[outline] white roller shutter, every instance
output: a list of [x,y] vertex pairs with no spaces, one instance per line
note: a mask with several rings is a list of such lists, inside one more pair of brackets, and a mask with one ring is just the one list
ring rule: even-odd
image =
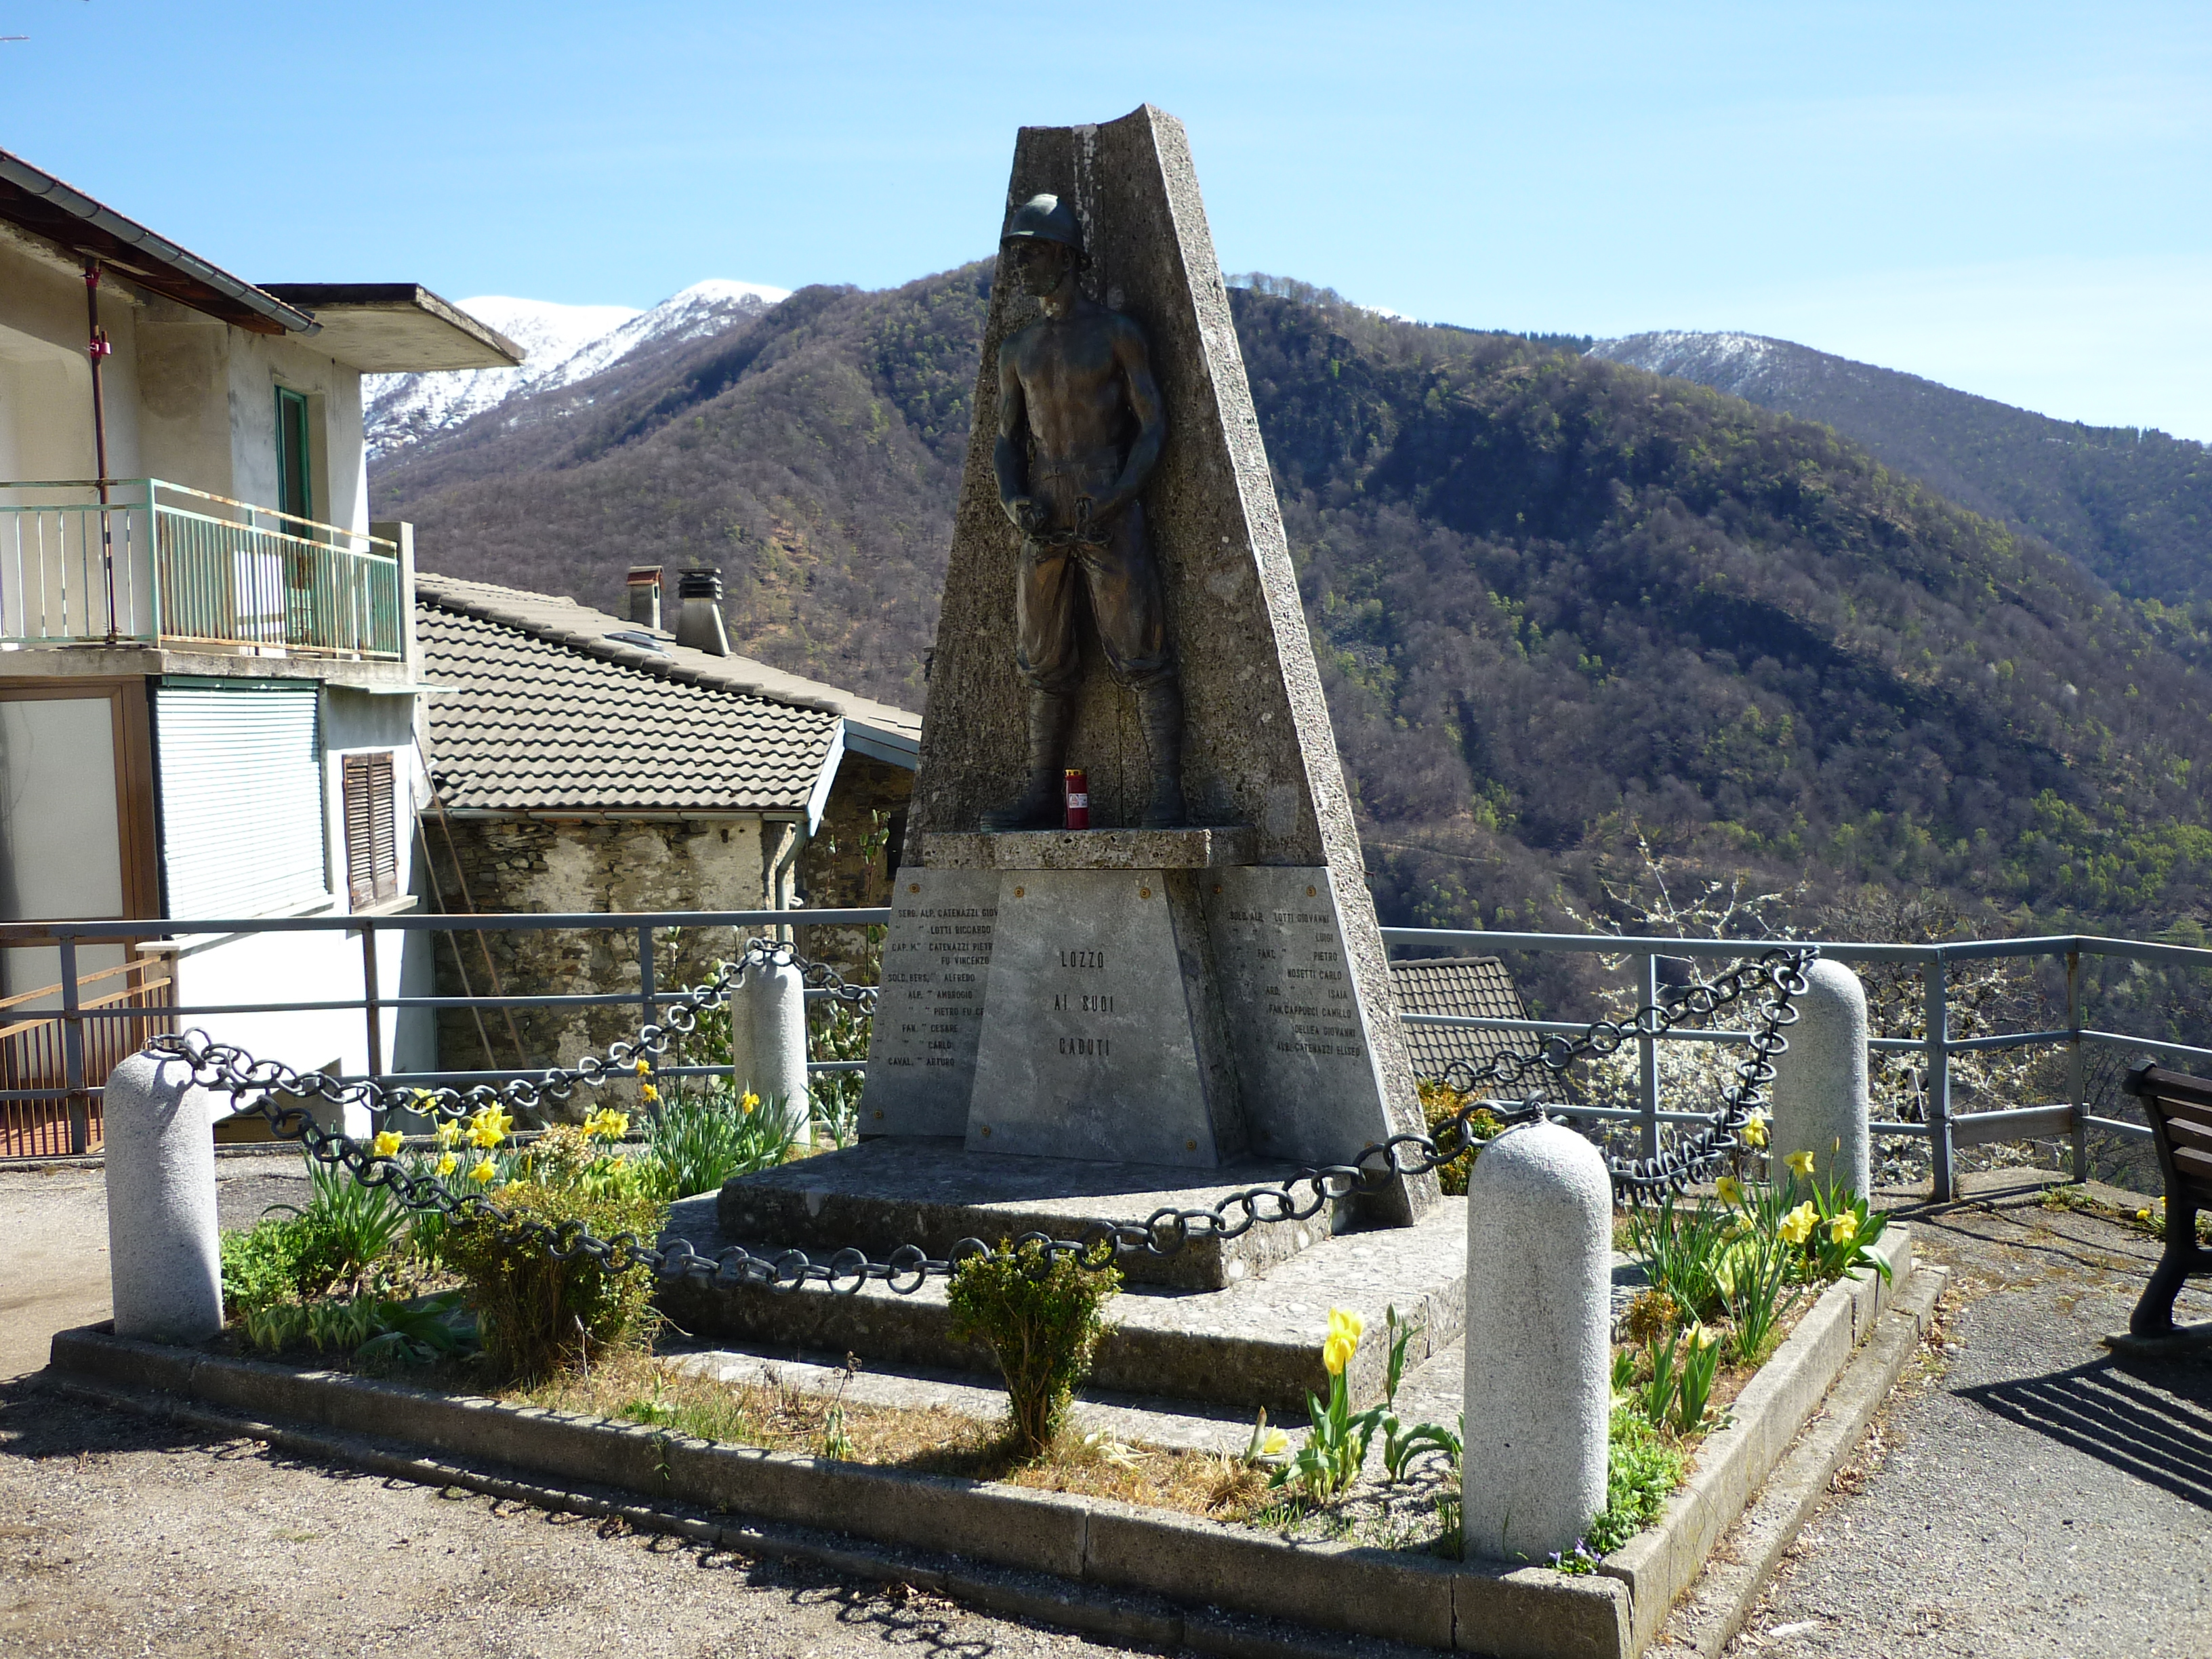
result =
[[155,733],[168,915],[176,918],[248,918],[301,906],[327,892],[323,791],[318,734],[318,694],[313,686],[164,687],[155,692]]

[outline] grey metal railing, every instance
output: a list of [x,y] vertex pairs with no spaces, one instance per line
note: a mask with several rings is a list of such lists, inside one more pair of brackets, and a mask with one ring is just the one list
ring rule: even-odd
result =
[[[363,994],[307,1000],[118,1007],[81,1006],[66,967],[61,1019],[68,1075],[50,1086],[0,1088],[0,1101],[68,1100],[72,1131],[85,1121],[83,1102],[99,1088],[83,1074],[83,1022],[162,1015],[177,1022],[228,1015],[359,1011],[364,1018],[372,1077],[426,1086],[500,1081],[544,1068],[388,1073],[378,1068],[386,1012],[404,1009],[517,1010],[637,1005],[641,1023],[652,1022],[671,988],[658,981],[653,934],[676,929],[775,930],[796,927],[888,925],[888,907],[836,909],[465,915],[434,913],[173,921],[80,921],[0,924],[0,946],[57,944],[69,965],[80,943],[200,939],[285,932],[352,932],[361,934]],[[2212,1062],[2212,1048],[2100,1029],[2085,1023],[2082,962],[2100,957],[2212,969],[2212,950],[2081,934],[1924,945],[1809,940],[1832,960],[1916,966],[1924,976],[1924,1036],[1870,1038],[1870,1049],[1923,1055],[1925,1121],[1876,1121],[1876,1134],[1927,1137],[1936,1190],[1954,1191],[1957,1149],[2000,1140],[2070,1137],[2075,1178],[2086,1176],[2089,1131],[2147,1139],[2145,1126],[2091,1114],[2086,1097],[2084,1052],[2097,1045],[2154,1052],[2191,1063]],[[638,988],[585,993],[477,995],[380,995],[377,969],[379,937],[414,933],[543,932],[560,930],[633,933],[637,939]],[[1383,940],[1396,951],[1609,955],[1629,959],[1643,1006],[1656,1000],[1659,958],[1737,959],[1780,942],[1384,927]],[[1960,1037],[1951,1034],[1947,985],[1952,963],[2003,958],[2060,962],[2066,979],[2067,1023],[2063,1026]],[[1955,1115],[1948,1080],[1951,1057],[1963,1053],[2039,1045],[2064,1046],[2070,1054],[2069,1100]],[[1741,1043],[1748,1032],[1714,1028],[1639,1037],[1638,1103],[1632,1108],[1567,1103],[1565,1115],[1637,1124],[1646,1157],[1656,1150],[1662,1125],[1702,1121],[1699,1112],[1662,1109],[1657,1042]],[[1587,1022],[1413,1014],[1401,1017],[1409,1025],[1543,1035],[1581,1033]],[[810,1061],[811,1073],[861,1071],[863,1060]],[[720,1066],[664,1067],[670,1077],[720,1076]]]
[[397,545],[360,532],[151,478],[138,478],[93,482],[0,482],[0,643],[30,645],[104,641],[282,647],[290,653],[393,659],[403,657],[406,634]]
[[[2087,1176],[2088,1135],[2093,1128],[2130,1139],[2149,1139],[2146,1126],[2091,1114],[2086,1097],[2085,1049],[2098,1045],[2154,1052],[2190,1061],[2212,1061],[2212,1049],[2091,1027],[2083,1023],[2083,958],[2106,957],[2212,969],[2212,950],[2084,934],[1936,945],[1891,945],[1845,941],[1790,940],[1786,943],[1816,945],[1825,957],[1845,963],[1887,963],[1917,967],[1924,979],[1923,1036],[1869,1038],[1871,1051],[1916,1053],[1924,1056],[1924,1121],[1878,1121],[1870,1127],[1879,1135],[1926,1136],[1930,1145],[1931,1185],[1941,1194],[1955,1191],[1955,1153],[1962,1146],[2065,1135],[2070,1139],[2072,1173],[2077,1182]],[[1385,927],[1386,945],[1437,953],[1454,951],[1601,954],[1626,957],[1638,974],[1644,1005],[1653,1001],[1659,957],[1735,959],[1784,942]],[[1953,963],[1996,959],[2057,961],[2066,976],[2066,1025],[1959,1038],[1950,1032],[1948,975]],[[1960,1054],[2038,1045],[2063,1045],[2069,1051],[2069,1100],[1954,1115],[1949,1079],[1951,1058]],[[1635,1109],[1569,1106],[1566,1115],[1636,1122],[1647,1154],[1656,1146],[1662,1123],[1698,1121],[1697,1115],[1661,1110],[1654,1038],[1639,1036],[1639,1097]],[[1408,1024],[1547,1034],[1581,1031],[1583,1024],[1469,1017],[1408,1015]],[[1745,1042],[1745,1031],[1674,1031],[1660,1041]]]

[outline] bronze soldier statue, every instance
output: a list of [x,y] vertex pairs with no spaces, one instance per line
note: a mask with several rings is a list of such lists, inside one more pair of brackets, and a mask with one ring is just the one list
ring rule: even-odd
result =
[[1152,776],[1143,828],[1176,827],[1184,821],[1181,769],[1182,705],[1174,653],[1168,641],[1161,585],[1139,496],[1159,456],[1167,423],[1141,330],[1129,319],[1090,300],[1079,291],[1080,231],[1073,211],[1053,195],[1037,195],[1015,210],[1002,242],[1024,290],[1037,299],[1044,315],[1008,338],[999,351],[998,435],[994,461],[1004,511],[1024,534],[1018,592],[1018,669],[1028,689],[1029,779],[1021,795],[983,814],[983,824],[993,830],[1059,826],[1062,764],[1081,665],[1076,622],[1080,586],[1110,672],[1136,696]]

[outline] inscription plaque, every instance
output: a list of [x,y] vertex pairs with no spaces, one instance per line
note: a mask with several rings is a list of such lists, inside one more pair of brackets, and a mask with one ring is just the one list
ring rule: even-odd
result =
[[1342,1156],[1347,1111],[1364,1119],[1374,1109],[1359,1104],[1386,1097],[1370,1036],[1372,1017],[1364,1006],[1327,868],[1245,866],[1202,872],[1205,908],[1255,1151],[1267,1156],[1321,1163]]
[[965,1132],[994,949],[1000,878],[995,873],[959,870],[902,870],[896,882],[892,920],[885,941],[878,1004],[872,1024],[860,1120],[861,1133],[959,1136]]
[[988,1022],[978,1049],[966,1145],[972,1151],[1210,1167],[1243,1150],[1234,1074],[1207,961],[1204,917],[1192,876],[1183,872],[1053,871],[999,875],[1000,929],[990,969]]

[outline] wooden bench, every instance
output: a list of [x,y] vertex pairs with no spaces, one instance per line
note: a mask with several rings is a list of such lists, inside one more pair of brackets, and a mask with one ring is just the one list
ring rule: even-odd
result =
[[2212,1081],[2148,1064],[2130,1073],[2122,1086],[2142,1102],[2149,1121],[2166,1189],[2164,1254],[2130,1320],[2130,1334],[2145,1339],[2173,1334],[2172,1305],[2186,1278],[2212,1274],[2212,1251],[2196,1243],[2197,1219],[2200,1209],[2212,1209]]

